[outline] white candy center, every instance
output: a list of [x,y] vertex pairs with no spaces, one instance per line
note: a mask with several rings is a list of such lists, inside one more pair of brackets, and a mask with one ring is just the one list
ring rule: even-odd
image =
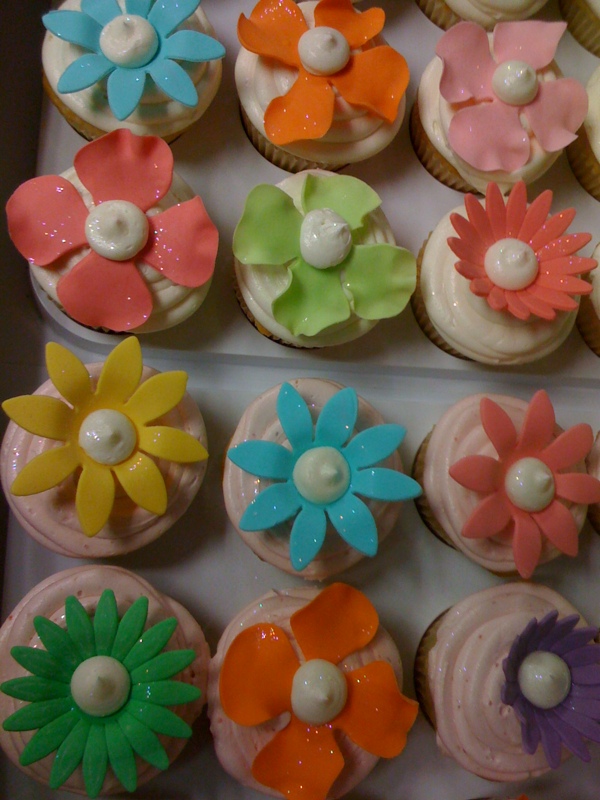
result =
[[100,409],[89,414],[81,425],[78,439],[80,447],[85,451],[88,456],[98,463],[110,466],[120,463],[128,458],[134,450],[137,442],[137,436],[134,426],[125,414],[111,409]]
[[303,220],[300,235],[300,248],[303,259],[310,265],[319,269],[325,269],[341,263],[347,256],[352,246],[352,236],[350,227],[345,219],[332,210],[327,208],[314,210],[307,213]]
[[568,696],[571,686],[571,676],[569,668],[565,661],[556,654],[545,651],[535,651],[527,656],[520,665],[518,675],[518,681],[522,694],[535,706],[541,709],[550,709],[560,704]]
[[145,18],[135,15],[121,14],[108,23],[100,33],[100,48],[105,57],[118,66],[128,68],[137,68],[145,65],[153,58],[159,48],[159,39],[153,26]]
[[321,76],[333,75],[345,67],[350,57],[350,47],[348,41],[338,30],[325,26],[321,26],[305,32],[300,38],[298,45],[298,54],[305,69],[311,74]]
[[143,248],[147,241],[149,232],[149,223],[146,214],[134,204],[127,201],[115,200],[101,203],[92,210],[86,220],[85,227],[86,237],[91,248],[100,255],[110,260],[119,261],[130,260]]
[[496,241],[487,251],[484,260],[484,267],[487,275],[496,286],[506,290],[517,291],[525,288],[533,282],[537,276],[539,269],[539,264],[533,249],[526,243],[514,238],[507,238]]
[[87,714],[97,717],[105,717],[118,711],[126,702],[130,693],[131,681],[128,672],[118,660],[108,656],[95,656],[84,661],[77,667],[72,676],[70,686],[72,696],[76,704]]
[[296,671],[293,679],[291,700],[293,712],[301,721],[313,725],[322,725],[328,723],[340,714],[346,704],[347,696],[347,683],[343,672],[335,665],[327,661],[319,659],[314,659],[307,662]]
[[547,507],[555,497],[555,484],[552,472],[540,459],[529,457],[516,461],[507,472],[505,478],[505,487],[508,497],[515,506],[527,512],[538,512]]
[[534,100],[538,92],[539,85],[536,71],[528,63],[518,60],[509,60],[498,65],[492,77],[492,88],[497,97],[502,101],[510,105],[521,106],[526,105]]
[[331,447],[324,446],[311,449],[299,457],[293,471],[293,482],[302,496],[310,502],[317,504],[327,504],[335,501],[345,493],[350,481],[350,471],[347,461],[339,451]]

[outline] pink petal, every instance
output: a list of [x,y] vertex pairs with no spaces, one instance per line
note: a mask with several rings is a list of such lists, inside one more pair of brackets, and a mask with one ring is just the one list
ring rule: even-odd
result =
[[57,294],[68,315],[83,325],[95,328],[105,328],[115,331],[125,331],[140,326],[149,316],[152,310],[152,302],[150,293],[134,264],[130,262],[118,262],[107,260],[92,251],[58,282]]
[[588,101],[586,90],[579,82],[573,79],[560,79],[541,83],[536,98],[522,110],[530,124],[533,132],[544,150],[557,153],[577,138],[576,132],[582,124],[587,113]]
[[485,206],[487,215],[489,219],[495,241],[506,237],[506,207],[504,198],[497,184],[491,182],[487,184],[486,195],[486,202]]
[[530,578],[539,562],[542,546],[542,537],[538,526],[529,514],[520,511],[514,514],[514,530],[512,544],[515,565],[521,577],[526,579]]
[[586,423],[580,423],[563,432],[552,442],[546,447],[541,455],[542,459],[554,473],[571,467],[583,460],[591,450],[594,438],[591,427]]
[[521,298],[521,292],[513,291],[505,291],[505,299],[509,312],[518,319],[527,320],[531,314],[530,310],[523,302]]
[[488,494],[494,492],[499,488],[502,469],[499,461],[485,455],[472,455],[461,459],[450,467],[449,472],[450,477],[466,488],[475,491]]
[[569,556],[576,556],[578,551],[578,529],[571,513],[563,504],[555,500],[546,508],[540,512],[535,512],[532,516],[539,526],[542,532],[557,549]]
[[[476,227],[467,219],[460,214],[454,213],[450,215],[450,222],[461,239],[457,239],[453,237],[448,239],[448,243],[453,251],[462,258],[473,261],[483,263],[487,247]],[[451,243],[462,241],[462,245],[458,245],[463,249],[463,253],[456,253]]]
[[467,212],[469,220],[478,232],[480,237],[486,248],[494,244],[495,239],[491,224],[486,210],[480,201],[472,194],[465,195],[465,208]]
[[474,99],[478,100],[492,99],[491,79],[496,66],[491,55],[487,34],[481,26],[471,22],[461,22],[454,26],[443,35],[436,46],[436,55],[443,60],[443,69],[440,85],[440,91],[445,100],[452,103],[459,103]]
[[520,181],[512,187],[506,205],[506,237],[516,238],[521,228],[527,207],[527,193],[526,186],[524,181]]
[[545,262],[552,259],[572,255],[589,243],[592,237],[587,233],[574,233],[563,236],[549,243],[537,251],[537,255],[540,260]]
[[473,511],[463,527],[462,534],[465,538],[474,539],[490,538],[502,532],[511,521],[512,517],[510,509],[506,502],[503,494],[497,493],[485,498]]
[[188,287],[197,287],[206,283],[213,275],[218,244],[218,232],[208,215],[200,198],[195,197],[188,201],[170,208],[164,212],[150,218],[151,230],[148,247],[136,257],[159,271],[176,284]]
[[483,272],[482,267],[477,264],[470,263],[465,261],[457,261],[454,266],[461,275],[469,280],[475,279],[479,279]]
[[527,292],[553,308],[557,310],[566,311],[575,311],[578,307],[578,303],[567,294],[560,291],[554,290],[540,286],[537,284],[533,284],[527,288]]
[[556,275],[565,274],[578,274],[588,272],[596,267],[598,263],[595,259],[589,258],[566,256],[567,257],[554,258],[542,261],[542,273],[551,272]]
[[460,259],[468,261],[476,264],[480,264],[483,270],[483,262],[485,254],[487,248],[476,246],[474,242],[454,237],[449,237],[447,241],[448,245],[454,254]]
[[500,311],[504,310],[508,304],[507,292],[503,289],[494,285],[490,291],[488,298],[488,303],[493,310]]
[[600,502],[600,481],[594,477],[590,475],[582,473],[570,473],[566,474],[557,474],[554,476],[555,482],[555,489],[557,497],[567,500],[571,502],[586,505]]
[[546,246],[564,234],[573,220],[576,213],[574,207],[560,212],[550,217],[537,233],[533,237],[530,242],[531,247],[537,252],[541,248]]
[[488,296],[496,288],[487,277],[483,278],[476,278],[471,281],[470,286],[471,292],[477,296],[484,297]]
[[534,395],[528,406],[518,439],[517,448],[520,452],[529,451],[535,452],[543,449],[553,438],[556,424],[554,410],[548,394],[543,390],[539,390]]
[[527,21],[498,23],[494,28],[493,37],[493,50],[495,59],[498,64],[508,60],[521,60],[533,67],[536,71],[545,68],[553,59],[560,40],[567,26],[566,22],[551,23],[547,22],[529,20]]
[[551,190],[546,190],[537,197],[535,199],[527,209],[523,222],[518,234],[518,238],[522,241],[530,243],[534,236],[546,222],[550,209],[553,195]]
[[509,106],[497,101],[461,108],[450,121],[448,139],[451,147],[467,164],[484,171],[504,170],[511,173],[523,166],[529,158],[530,148],[529,139],[519,120],[519,108]]
[[588,293],[590,284],[584,280],[572,275],[554,275],[541,273],[537,278],[537,282],[540,286],[559,290],[573,294],[584,294]]
[[508,414],[496,403],[489,398],[483,397],[480,403],[480,414],[483,427],[486,434],[490,440],[499,456],[503,458],[510,454],[516,445],[517,439],[517,433],[514,425]]
[[40,266],[48,266],[62,256],[88,244],[85,234],[85,222],[88,212],[78,192],[72,184],[59,176],[43,176],[28,181],[20,186],[9,199],[6,207],[9,233],[14,244],[21,254],[30,261]]
[[534,294],[530,293],[529,293],[527,289],[519,292],[519,298],[528,311],[541,319],[550,321],[555,319],[556,313],[552,307]]
[[74,165],[79,178],[92,195],[95,204],[108,200],[116,199],[130,201],[145,212],[165,195],[171,186],[173,171],[173,155],[168,145],[163,140],[153,136],[136,136],[125,128],[120,128],[92,142],[81,149],[75,156]]

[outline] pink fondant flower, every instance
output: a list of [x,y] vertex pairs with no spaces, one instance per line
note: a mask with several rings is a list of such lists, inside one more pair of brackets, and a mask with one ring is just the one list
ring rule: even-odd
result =
[[448,246],[460,260],[455,265],[458,272],[470,281],[470,289],[477,296],[485,297],[490,307],[496,311],[505,310],[519,319],[527,320],[532,314],[543,319],[554,320],[557,311],[575,311],[579,303],[571,296],[589,294],[592,289],[591,284],[577,276],[596,268],[597,260],[576,256],[577,251],[590,241],[592,235],[585,233],[565,234],[575,215],[575,209],[569,209],[548,217],[553,193],[548,190],[539,195],[528,208],[525,183],[521,181],[514,186],[506,202],[496,184],[488,183],[484,205],[472,195],[466,195],[465,204],[468,220],[455,212],[449,218],[460,238],[448,238]]
[[498,23],[493,30],[491,48],[487,32],[474,22],[461,22],[445,33],[437,44],[436,53],[444,62],[439,91],[445,100],[458,106],[450,122],[448,136],[450,146],[468,164],[484,171],[502,170],[512,172],[526,164],[530,156],[532,135],[546,152],[558,152],[574,140],[587,112],[587,95],[583,85],[572,79],[541,80],[539,73],[551,64],[559,41],[566,27],[564,22],[551,23],[531,21]]
[[[173,174],[173,155],[168,145],[160,138],[136,136],[126,129],[119,129],[81,148],[75,157],[74,166],[79,179],[92,198],[93,208],[88,208],[74,185],[61,176],[44,176],[33,179],[20,186],[8,201],[7,210],[10,235],[19,252],[31,262],[42,267],[62,269],[66,258],[80,250],[81,259],[58,279],[57,296],[68,315],[84,325],[119,331],[134,329],[143,324],[153,311],[151,294],[138,268],[141,263],[148,265],[176,284],[188,287],[202,286],[212,277],[219,235],[198,196],[151,216],[146,213],[170,190]],[[114,243],[127,245],[116,254],[110,250]],[[111,212],[111,203],[114,213],[98,217],[96,211]]]
[[482,498],[464,525],[462,535],[468,538],[490,538],[498,535],[511,536],[516,568],[522,577],[529,579],[540,559],[543,535],[559,550],[574,557],[578,550],[578,529],[568,504],[586,504],[600,502],[600,480],[581,472],[564,472],[580,463],[588,454],[593,444],[593,434],[590,425],[581,423],[557,435],[554,411],[548,396],[544,391],[538,391],[530,401],[520,433],[505,411],[490,398],[482,398],[480,406],[481,421],[485,432],[498,454],[498,459],[482,454],[471,455],[459,460],[449,470],[450,476],[464,487],[481,494]]

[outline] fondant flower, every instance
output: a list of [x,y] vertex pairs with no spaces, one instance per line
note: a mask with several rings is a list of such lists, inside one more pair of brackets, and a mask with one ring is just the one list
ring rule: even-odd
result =
[[538,390],[529,404],[521,430],[517,432],[514,423],[500,406],[489,398],[482,398],[480,406],[481,421],[484,430],[497,453],[498,458],[482,454],[467,456],[450,466],[449,475],[464,487],[483,496],[465,524],[461,534],[467,538],[485,538],[510,534],[516,567],[521,577],[530,578],[540,558],[544,535],[554,547],[573,557],[578,551],[578,529],[568,504],[586,504],[600,502],[600,481],[584,472],[564,472],[583,461],[593,445],[593,434],[590,425],[581,423],[557,435],[554,410],[546,392]]
[[241,14],[238,24],[238,36],[242,46],[251,52],[298,71],[297,78],[287,93],[272,100],[265,112],[264,124],[267,137],[278,146],[297,140],[322,138],[327,132],[333,121],[337,95],[353,106],[365,109],[390,123],[396,119],[398,107],[408,85],[409,73],[404,57],[387,45],[374,46],[371,42],[383,29],[385,18],[383,10],[376,7],[359,13],[349,0],[320,0],[314,10],[314,27],[309,27],[300,9],[293,0],[260,0],[248,19]]
[[198,196],[151,216],[146,214],[170,189],[173,176],[173,156],[168,144],[156,137],[139,137],[124,129],[119,129],[82,147],[75,157],[74,165],[78,178],[92,197],[93,207],[89,210],[74,185],[61,176],[45,176],[32,179],[19,187],[8,201],[7,210],[10,235],[19,252],[32,263],[60,271],[67,256],[80,251],[83,257],[77,264],[58,278],[57,295],[68,315],[85,326],[121,331],[140,327],[152,313],[152,297],[138,267],[143,262],[177,285],[200,287],[212,278],[219,235]]
[[411,478],[395,470],[373,466],[395,452],[406,432],[400,425],[387,424],[365,429],[352,438],[358,414],[358,400],[355,390],[347,388],[337,392],[323,407],[314,426],[310,411],[305,401],[294,387],[287,383],[282,385],[277,402],[277,415],[290,446],[286,447],[275,442],[254,440],[244,442],[229,450],[228,457],[238,467],[261,478],[276,481],[258,494],[245,511],[240,521],[241,530],[256,531],[268,529],[294,518],[290,536],[290,559],[295,570],[302,570],[313,560],[324,544],[328,518],[341,537],[361,553],[371,556],[377,553],[378,541],[376,523],[368,507],[357,495],[382,501],[402,501],[421,495],[421,487]]
[[574,140],[587,112],[587,96],[584,86],[570,78],[544,79],[538,74],[551,64],[561,37],[566,27],[566,22],[528,21],[498,23],[493,30],[491,45],[485,30],[474,22],[460,22],[443,35],[435,49],[444,64],[439,90],[446,101],[458,107],[449,124],[448,139],[451,147],[467,164],[484,171],[502,170],[513,173],[527,163],[531,153],[531,138],[535,137],[545,152],[558,152]]
[[366,216],[380,206],[380,198],[365,183],[353,177],[332,175],[325,176],[306,173],[298,208],[290,196],[276,186],[261,184],[250,192],[240,221],[234,233],[233,248],[235,257],[242,263],[274,267],[287,266],[289,285],[272,303],[274,319],[295,335],[313,336],[332,325],[346,321],[353,313],[362,319],[375,320],[396,316],[405,307],[416,285],[416,263],[414,257],[405,249],[385,243],[359,244]]
[[224,47],[212,37],[194,30],[178,29],[198,8],[201,0],[180,0],[174,3],[167,0],[125,0],[125,12],[116,0],[81,0],[81,11],[71,10],[51,11],[43,17],[44,26],[54,35],[81,48],[85,52],[71,64],[60,77],[57,88],[60,93],[71,93],[85,89],[107,78],[106,86],[109,106],[117,119],[123,120],[132,114],[140,102],[147,84],[147,76],[167,96],[187,106],[195,106],[198,101],[197,90],[187,71],[178,62],[203,62],[222,58],[225,53]]
[[109,766],[126,790],[135,791],[137,784],[137,756],[160,770],[169,767],[169,758],[157,735],[188,738],[192,732],[188,724],[167,707],[195,701],[201,696],[198,687],[172,678],[191,664],[196,656],[194,650],[164,650],[177,625],[176,618],[168,618],[145,630],[149,599],[140,596],[119,619],[114,592],[105,589],[92,617],[74,595],[65,600],[65,628],[44,617],[34,617],[34,627],[44,647],[15,646],[10,650],[14,660],[33,675],[7,680],[0,687],[4,693],[27,703],[5,720],[3,726],[6,731],[36,731],[25,747],[19,760],[25,767],[55,752],[49,782],[51,790],[59,788],[81,763],[86,793],[94,799],[100,793]]
[[191,434],[163,424],[150,424],[177,406],[185,394],[187,376],[185,372],[177,371],[156,374],[141,383],[143,365],[139,341],[134,337],[129,337],[116,347],[106,359],[96,386],[92,382],[85,365],[69,351],[57,343],[48,343],[46,350],[46,364],[51,381],[63,399],[35,394],[13,398],[4,402],[1,407],[16,424],[35,435],[62,443],[34,457],[18,474],[11,487],[12,494],[23,496],[39,493],[56,486],[71,476],[77,475],[76,510],[83,532],[90,537],[96,535],[108,521],[114,502],[117,481],[134,503],[156,515],[165,514],[168,500],[165,482],[154,458],[188,464],[207,458],[206,449]]
[[448,238],[448,246],[460,259],[455,265],[458,272],[470,281],[470,289],[476,296],[485,297],[490,307],[496,311],[507,311],[518,319],[527,320],[531,315],[548,320],[556,318],[556,311],[575,311],[579,304],[571,296],[591,293],[591,284],[577,276],[593,269],[598,264],[594,259],[580,257],[575,254],[590,241],[592,235],[585,233],[565,234],[575,215],[575,209],[569,209],[548,217],[553,193],[548,190],[539,195],[528,208],[525,183],[521,181],[514,186],[506,203],[497,184],[488,182],[484,207],[473,195],[466,195],[465,203],[468,219],[457,213],[451,215],[450,220],[460,238]]
[[551,611],[540,621],[534,618],[515,639],[503,664],[506,681],[501,690],[502,702],[512,706],[521,726],[523,748],[526,753],[533,754],[541,743],[548,765],[555,769],[560,765],[563,746],[586,762],[591,758],[584,739],[600,743],[600,646],[592,641],[599,631],[595,627],[576,627],[580,616],[574,615],[558,620],[558,611]]
[[[400,694],[393,668],[386,662],[376,660],[351,671],[338,666],[348,655],[369,645],[378,631],[378,614],[364,595],[348,585],[337,583],[325,589],[310,603],[292,615],[289,623],[302,656],[300,660],[284,629],[272,624],[260,623],[242,631],[232,643],[225,655],[220,676],[220,697],[225,715],[241,726],[258,726],[287,712],[291,718],[257,755],[252,765],[252,775],[258,782],[292,800],[325,800],[334,781],[344,767],[344,760],[333,731],[341,731],[361,748],[377,756],[391,758],[402,752],[418,711],[418,704]],[[321,686],[329,687],[324,699]]]

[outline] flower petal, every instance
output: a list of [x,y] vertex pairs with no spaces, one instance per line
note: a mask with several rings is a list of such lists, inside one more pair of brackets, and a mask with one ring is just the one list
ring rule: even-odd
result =
[[451,120],[448,131],[448,140],[452,149],[471,166],[484,171],[501,170],[513,173],[526,163],[530,153],[530,140],[519,120],[519,109],[515,106],[509,106],[498,101],[467,106],[458,110]]
[[562,236],[559,240],[553,241],[539,249],[536,254],[541,262],[541,266],[542,270],[549,270],[555,260],[575,254],[580,249],[589,243],[591,239],[591,235],[586,233],[575,233]]
[[354,312],[363,319],[376,320],[397,316],[407,305],[416,287],[416,259],[407,249],[382,243],[367,245],[355,245],[343,263],[343,285],[353,298]]
[[498,185],[492,182],[489,182],[486,189],[486,200],[485,209],[492,228],[493,235],[495,240],[499,240],[506,237],[506,207],[504,198]]
[[137,769],[134,752],[125,735],[116,721],[105,724],[105,733],[108,759],[111,767],[116,777],[127,791],[134,792],[137,786]]
[[155,457],[182,464],[199,462],[207,459],[208,453],[202,444],[191,435],[183,431],[167,426],[152,426],[142,428],[139,433],[138,444],[140,450]]
[[435,54],[443,60],[443,71],[440,83],[440,91],[445,100],[451,103],[460,103],[471,99],[480,100],[492,98],[491,80],[496,65],[491,55],[487,33],[482,27],[472,22],[461,22],[445,33],[438,42]]
[[72,409],[60,399],[48,396],[35,394],[11,398],[2,403],[2,407],[6,414],[20,427],[35,435],[64,442],[69,440],[75,415]]
[[[46,725],[35,733],[23,750],[19,758],[20,766],[27,766],[40,760],[55,751],[79,721],[80,717],[77,710],[72,709]],[[3,724],[6,727],[7,720]]]
[[546,190],[537,196],[527,209],[520,229],[518,233],[518,238],[522,241],[529,243],[546,222],[549,214],[553,196],[552,191]]
[[170,98],[188,107],[194,107],[198,102],[198,95],[196,87],[189,75],[176,61],[163,59],[152,62],[145,68],[158,87]]
[[61,682],[32,675],[24,677],[13,679],[3,682],[0,686],[0,691],[11,697],[29,702],[44,701],[70,696],[70,686],[68,682]]
[[129,14],[140,16],[146,19],[154,0],[125,0],[125,4],[126,12]]
[[73,705],[72,697],[68,696],[50,700],[43,700],[39,702],[33,702],[23,706],[5,720],[3,724],[4,729],[8,731],[25,731],[43,728],[45,726],[60,718],[70,711]]
[[228,451],[227,456],[236,466],[243,470],[259,477],[274,480],[289,480],[292,476],[293,468],[296,460],[290,450],[275,442],[251,440],[239,444]]
[[51,620],[41,616],[34,617],[34,627],[44,646],[49,653],[59,660],[63,659],[67,668],[73,670],[78,666],[81,659],[79,654],[66,630]]
[[539,527],[528,513],[516,513],[514,517],[514,526],[512,546],[515,565],[521,577],[527,579],[531,577],[539,562],[542,548],[542,539]]
[[112,590],[106,589],[102,593],[94,614],[93,624],[94,628],[95,644],[95,648],[97,655],[106,655],[110,657],[119,625],[119,620],[115,595]]
[[139,104],[144,92],[146,81],[146,69],[142,68],[134,69],[116,67],[113,72],[109,75],[107,83],[107,94],[109,107],[116,118],[120,121],[124,120],[132,114]]
[[[155,374],[140,384],[142,363],[141,350],[137,339],[133,337],[128,341],[132,342],[129,353],[123,352],[120,362],[111,367],[111,374],[112,383],[116,385],[120,378],[119,373],[131,359],[135,359],[135,367],[129,379],[123,387],[122,398],[124,402],[124,411],[139,425],[145,425],[160,418],[176,407],[185,396],[187,384],[187,372],[177,370]],[[103,393],[108,389],[103,383]]]
[[277,400],[277,414],[285,434],[293,450],[303,451],[313,443],[313,423],[310,411],[306,402],[294,386],[288,383],[283,383],[280,389]]
[[268,58],[272,58],[288,66],[299,67],[298,42],[301,36],[309,29],[301,11],[292,0],[282,0],[275,4],[268,0],[260,0],[253,9],[249,19],[241,15],[238,22],[237,33],[241,45],[249,51]]
[[279,146],[299,140],[310,140],[322,138],[331,126],[334,114],[335,94],[327,78],[310,74],[301,68],[298,77],[286,94],[273,99],[266,110],[264,118],[265,133],[272,143]]
[[114,64],[102,54],[84,54],[70,64],[62,74],[57,84],[57,92],[66,94],[80,91],[93,86],[104,78],[115,69]]
[[51,789],[58,789],[72,774],[82,761],[89,732],[93,725],[88,720],[80,719],[75,726],[64,739],[57,751],[53,761],[49,779],[49,785]]
[[521,60],[533,67],[537,72],[550,64],[554,57],[560,40],[567,27],[565,22],[552,23],[532,20],[520,21],[518,25],[510,22],[501,22],[495,26],[493,34],[493,49],[497,63],[509,60]]
[[331,174],[326,176],[307,172],[302,188],[301,207],[305,213],[320,209],[331,209],[344,218],[352,230],[356,230],[362,226],[366,216],[381,206],[381,200],[374,190],[362,181],[348,175],[341,175]]
[[245,531],[259,531],[271,528],[295,516],[304,504],[295,486],[290,482],[274,484],[258,494],[246,509],[239,523],[241,529]]
[[562,745],[560,736],[556,731],[546,720],[546,712],[533,707],[533,714],[540,733],[541,744],[547,761],[550,767],[554,769],[560,767],[562,752]]
[[574,503],[585,504],[600,503],[600,481],[596,478],[590,475],[578,473],[571,473],[569,474],[557,474],[554,476],[556,492],[557,497],[567,500]]
[[341,537],[349,544],[361,553],[372,557],[377,553],[378,545],[378,539],[377,528],[372,513],[364,502],[349,492],[348,492],[338,500],[327,507],[327,513],[333,525]]
[[477,454],[475,455],[467,456],[454,463],[449,469],[450,477],[466,488],[478,492],[489,494],[500,488],[500,481],[502,473],[501,462],[491,457]]
[[356,472],[352,480],[351,487],[352,492],[368,498],[390,502],[410,500],[420,496],[422,492],[421,486],[410,477],[396,470],[384,468],[368,468]]
[[129,701],[125,708],[126,713],[130,714],[134,718],[146,724],[148,728],[157,733],[172,737],[183,738],[189,738],[192,732],[190,726],[176,714],[168,709],[163,707],[140,701]]
[[235,258],[245,264],[281,265],[290,261],[300,254],[300,232],[303,218],[294,205],[292,198],[276,186],[261,183],[249,192],[242,216],[235,230],[233,240],[233,250]]
[[335,393],[327,402],[321,411],[316,422],[314,446],[328,446],[340,449],[352,435],[356,423],[358,412],[358,398],[355,390],[347,387]]
[[556,422],[554,410],[548,394],[543,390],[538,390],[529,403],[517,442],[517,447],[520,451],[531,450],[541,450],[553,440]]
[[49,342],[46,346],[46,365],[49,377],[60,394],[73,406],[78,406],[89,399],[92,394],[90,377],[86,366],[71,351],[56,342]]
[[390,456],[400,445],[404,439],[406,431],[402,426],[394,424],[381,424],[361,431],[349,441],[344,450],[344,455],[354,469],[359,469],[377,464]]
[[170,706],[178,705],[195,701],[201,696],[201,692],[196,686],[177,680],[162,680],[145,683],[139,683],[132,687],[131,692],[131,698],[135,700],[150,700],[154,704]]
[[65,614],[66,626],[70,636],[82,659],[86,659],[96,655],[95,646],[95,638],[93,625],[88,614],[82,604],[74,595],[69,595],[65,601]]
[[179,0],[175,3],[170,0],[157,0],[152,7],[148,14],[148,20],[157,30],[164,37],[169,36],[175,29],[192,15],[198,7],[200,0]]
[[165,770],[170,764],[169,758],[165,750],[157,736],[142,722],[136,719],[128,713],[124,713],[119,716],[117,720],[122,732],[126,737],[134,752],[138,754],[142,759],[158,769]]
[[135,643],[140,637],[144,629],[147,617],[148,609],[148,598],[142,595],[129,607],[121,619],[118,628],[110,655],[119,661],[123,661]]
[[142,453],[137,451],[126,461],[113,467],[114,472],[126,493],[133,502],[153,514],[161,515],[166,512],[168,500],[166,486],[162,475],[154,460]]
[[237,724],[248,726],[258,725],[274,718],[285,711],[291,710],[291,691],[293,677],[299,666],[299,661],[284,630],[275,625],[260,623],[241,631],[228,648],[224,658],[219,678],[220,699],[225,714]]
[[78,482],[76,493],[76,508],[79,522],[85,535],[91,537],[96,535],[104,526],[107,522],[113,507],[115,495],[115,482],[109,467],[97,463],[87,458]]
[[122,662],[128,671],[131,672],[159,654],[167,644],[174,632],[178,624],[176,617],[171,617],[160,621],[144,632],[140,639],[136,642]]
[[517,238],[521,229],[527,208],[527,192],[525,182],[521,180],[514,185],[511,190],[506,205],[506,237]]
[[47,13],[41,18],[46,29],[62,40],[78,45],[87,50],[98,53],[100,52],[100,35],[103,26],[86,14],[77,11],[65,10],[58,10]]
[[70,444],[64,446],[53,448],[40,454],[25,465],[12,484],[10,491],[16,496],[26,496],[39,493],[58,485],[72,474],[79,465],[79,460],[76,447]]
[[143,367],[141,349],[138,338],[131,336],[123,340],[110,352],[105,361],[100,374],[96,390],[96,396],[103,404],[116,405],[126,402],[136,390],[140,381]]
[[121,15],[122,11],[118,4],[117,0],[81,0],[81,11],[95,20],[103,27],[116,17]]
[[482,240],[486,249],[495,243],[495,237],[491,222],[486,209],[477,197],[470,193],[465,196],[465,208],[470,222],[477,231],[481,240]]
[[594,439],[591,427],[586,423],[579,423],[560,434],[542,453],[542,460],[555,472],[560,471],[573,466],[584,459],[592,448]]
[[486,434],[492,443],[501,459],[510,455],[517,442],[517,432],[512,421],[506,412],[496,403],[489,398],[485,397],[481,399],[480,408],[480,412],[482,424]]
[[291,532],[289,548],[291,565],[299,572],[307,567],[320,551],[323,545],[327,529],[327,522],[325,513],[322,509],[310,504],[306,503],[294,521]]
[[[179,673],[191,664],[196,658],[196,651],[189,649],[185,650],[180,649],[162,652],[145,662],[140,666],[131,670],[131,680],[133,684],[144,682],[153,682],[171,678]],[[175,717],[177,721],[175,724],[179,725],[183,722],[175,713],[167,716],[163,716],[165,720]],[[164,732],[171,736],[168,732],[153,728],[159,732]],[[139,703],[140,707],[147,704]],[[180,735],[175,733],[171,735]]]
[[553,81],[541,82],[536,98],[532,102],[523,108],[523,112],[542,148],[550,152],[558,152],[577,138],[577,131],[584,121],[588,106],[587,94],[584,85],[573,79],[566,78]]
[[324,26],[336,29],[347,39],[351,50],[355,50],[364,45],[380,33],[383,29],[385,22],[385,12],[380,8],[372,8],[360,13],[353,6],[351,0],[321,0],[315,9],[314,15],[316,26]]
[[571,513],[563,504],[554,500],[548,507],[531,515],[539,526],[543,533],[555,547],[565,554],[573,557],[577,555],[579,531]]
[[548,248],[551,253],[557,243],[554,241],[559,238],[565,233],[575,217],[576,212],[574,208],[570,208],[562,211],[551,216],[534,235],[530,242],[531,246],[539,257],[538,251],[542,248]]
[[38,677],[49,680],[53,680],[69,684],[70,682],[73,670],[70,666],[55,658],[49,653],[43,649],[23,646],[16,646],[11,648],[10,655],[21,666],[29,672]]
[[161,53],[166,58],[191,62],[203,62],[223,58],[225,54],[225,48],[219,41],[208,35],[200,32],[188,30],[179,30],[172,34],[164,43]]
[[450,221],[455,230],[460,238],[451,237],[447,240],[450,248],[457,257],[478,266],[482,267],[486,252],[488,248],[488,244],[481,235],[476,225],[472,223],[462,215],[454,212],[450,214]]
[[497,492],[486,497],[479,503],[470,515],[464,525],[461,534],[465,538],[479,539],[492,537],[503,531],[512,520],[511,511],[502,493]]

